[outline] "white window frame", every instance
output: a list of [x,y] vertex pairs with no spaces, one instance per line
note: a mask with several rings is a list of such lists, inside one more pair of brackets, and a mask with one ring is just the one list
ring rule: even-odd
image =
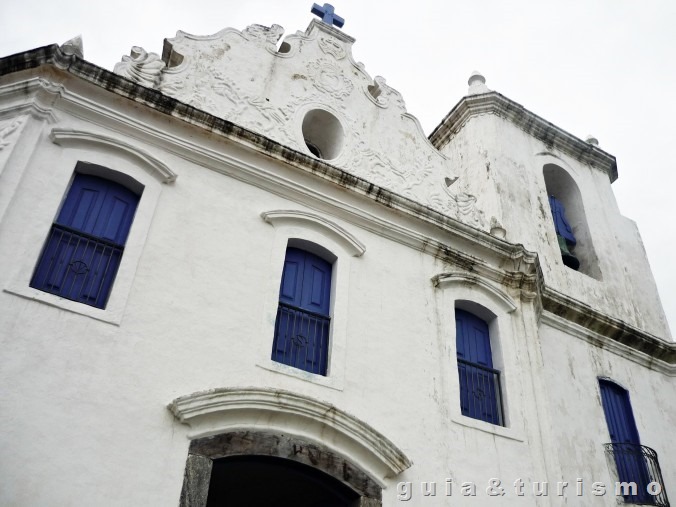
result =
[[[514,317],[517,306],[509,295],[488,282],[460,273],[445,273],[434,278],[437,289],[441,291],[441,314],[440,331],[445,339],[448,368],[446,382],[451,388],[449,407],[450,418],[455,424],[518,441],[524,441],[524,432],[520,392],[522,383],[516,374],[520,371],[517,353],[518,348],[514,334]],[[460,404],[460,384],[458,374],[456,342],[455,308],[467,311],[486,321],[488,325],[493,363],[495,369],[500,371],[501,397],[504,427],[467,416],[462,415]]]
[[[338,390],[343,390],[345,379],[345,361],[348,337],[347,332],[348,298],[350,267],[353,262],[365,252],[365,247],[356,237],[333,221],[313,212],[297,210],[275,210],[261,213],[262,218],[274,227],[275,233],[271,251],[269,274],[264,297],[264,311],[257,349],[257,366],[270,371]],[[289,246],[299,248],[319,255],[332,263],[332,278],[330,312],[331,321],[329,337],[327,372],[326,376],[314,374],[291,366],[276,362],[271,359],[275,323],[279,301],[279,292],[286,251]],[[317,245],[320,249],[313,249],[313,245]],[[327,250],[330,254],[331,258],[327,258]]]
[[[38,170],[45,181],[44,186],[52,190],[44,193],[26,213],[31,219],[16,247],[22,254],[4,288],[5,292],[118,326],[121,324],[135,275],[164,183],[171,183],[176,179],[176,175],[152,155],[125,142],[99,134],[81,131],[53,129],[50,136],[53,142],[64,146],[64,150],[46,149],[35,157],[27,171],[33,173]],[[54,295],[29,286],[32,277],[50,230],[64,200],[75,172],[91,174],[124,184],[135,190],[143,189],[125,247],[124,253],[105,308],[101,309]]]

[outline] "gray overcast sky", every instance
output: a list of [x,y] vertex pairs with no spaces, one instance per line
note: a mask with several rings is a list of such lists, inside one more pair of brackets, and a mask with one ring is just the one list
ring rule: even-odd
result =
[[[336,12],[347,20],[343,30],[357,39],[353,51],[355,59],[364,63],[371,76],[381,75],[403,95],[409,112],[417,116],[428,134],[467,91],[467,78],[475,68],[487,77],[487,85],[576,136],[596,135],[602,148],[618,158],[619,180],[612,185],[622,213],[638,223],[673,334],[676,335],[676,269],[670,257],[676,255],[675,214],[676,163],[669,154],[676,140],[673,122],[676,116],[676,0],[515,0],[491,0],[458,2],[334,0]],[[179,30],[206,36],[227,27],[244,28],[250,24],[281,24],[289,34],[306,28],[313,16],[309,13],[313,0],[243,1],[221,0],[105,1],[4,0],[0,9],[0,55],[7,55],[83,35],[85,59],[110,70],[134,44],[161,55],[163,40]]]

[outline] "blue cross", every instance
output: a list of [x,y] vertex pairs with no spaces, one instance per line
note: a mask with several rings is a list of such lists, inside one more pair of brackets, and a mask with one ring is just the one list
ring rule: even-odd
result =
[[330,25],[335,25],[339,28],[343,27],[345,20],[341,17],[335,14],[334,8],[331,4],[325,3],[322,7],[315,3],[312,7],[311,13],[320,17],[321,17],[323,22]]

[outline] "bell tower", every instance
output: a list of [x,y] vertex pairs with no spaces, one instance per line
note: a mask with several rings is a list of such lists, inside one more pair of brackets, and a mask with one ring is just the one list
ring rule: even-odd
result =
[[540,256],[545,283],[553,289],[600,311],[659,336],[671,336],[636,224],[620,214],[611,185],[618,177],[615,157],[599,148],[596,138],[580,139],[538,116],[512,100],[488,88],[484,76],[475,71],[470,77],[468,93],[443,120],[430,136],[430,140],[451,162],[452,170],[472,186],[479,197],[476,206],[484,211],[491,224],[491,231],[499,231],[510,243],[520,243]]

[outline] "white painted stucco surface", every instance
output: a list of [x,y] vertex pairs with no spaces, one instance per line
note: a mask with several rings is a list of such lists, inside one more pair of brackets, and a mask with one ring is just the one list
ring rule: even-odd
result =
[[[452,261],[428,245],[437,241],[494,269],[511,269],[485,232],[492,216],[505,228],[507,241],[537,253],[546,286],[666,341],[669,333],[635,226],[618,213],[607,175],[558,152],[541,155],[544,145],[493,114],[472,118],[439,155],[424,138],[412,141],[434,161],[429,177],[442,187],[448,175],[460,176],[464,194],[477,197],[474,211],[452,215],[470,225],[480,216],[475,239],[442,228],[274,158],[256,148],[205,131],[54,70],[43,74],[38,69],[0,81],[0,105],[7,116],[23,118],[0,157],[0,258],[10,260],[0,272],[0,384],[0,421],[3,427],[0,502],[7,506],[178,505],[189,444],[195,430],[177,421],[166,407],[176,398],[207,389],[249,387],[290,391],[339,407],[384,435],[414,463],[396,477],[387,477],[327,431],[323,443],[362,464],[383,487],[383,506],[399,505],[397,483],[411,482],[411,505],[448,505],[444,481],[476,482],[477,496],[452,499],[460,505],[616,505],[615,496],[533,496],[532,481],[612,481],[601,445],[609,440],[599,399],[597,376],[609,376],[629,389],[643,443],[658,450],[669,495],[676,499],[676,449],[669,432],[676,422],[673,367],[650,368],[593,344],[588,332],[552,326],[552,316],[539,315],[536,300],[508,283],[500,284]],[[111,297],[116,315],[111,319],[50,295],[36,295],[16,287],[28,280],[78,160],[100,165],[130,176],[146,186]],[[269,358],[284,251],[290,239],[314,242],[335,255],[330,363],[326,379],[270,364]],[[493,353],[504,383],[506,427],[498,427],[460,415],[455,344],[454,308],[471,302],[489,315]],[[581,190],[603,277],[600,281],[563,267],[548,214],[538,212],[545,199],[543,164],[556,163],[571,173]],[[360,91],[360,103],[336,106],[333,94],[318,106],[354,112],[351,122],[369,133],[359,141],[376,147],[375,136],[395,144],[413,134],[401,125],[417,125],[406,114],[389,123],[379,105],[364,100],[365,75],[356,69],[349,82]],[[57,128],[108,136],[142,151],[177,175],[175,182],[163,182],[150,164],[108,143],[55,144],[49,136]],[[335,234],[308,221],[266,222],[265,213],[288,209],[328,221],[364,246],[359,254]],[[8,89],[38,74],[44,80],[30,93],[18,95]],[[494,499],[485,493],[489,478],[500,478],[508,492]],[[260,73],[261,88],[280,98],[283,89]],[[437,497],[422,497],[420,483],[436,481]],[[526,482],[525,497],[515,496],[511,483],[520,478]],[[18,106],[47,103],[48,116]],[[302,117],[292,116],[286,128],[298,135]],[[272,422],[262,419],[248,421],[250,429],[264,429]],[[227,419],[209,419],[213,431],[228,427]],[[290,430],[301,437],[310,430],[289,423]],[[433,285],[432,278],[445,274],[453,281]],[[352,173],[359,169],[346,157],[341,163]],[[271,133],[270,124],[261,126],[260,133]]]

